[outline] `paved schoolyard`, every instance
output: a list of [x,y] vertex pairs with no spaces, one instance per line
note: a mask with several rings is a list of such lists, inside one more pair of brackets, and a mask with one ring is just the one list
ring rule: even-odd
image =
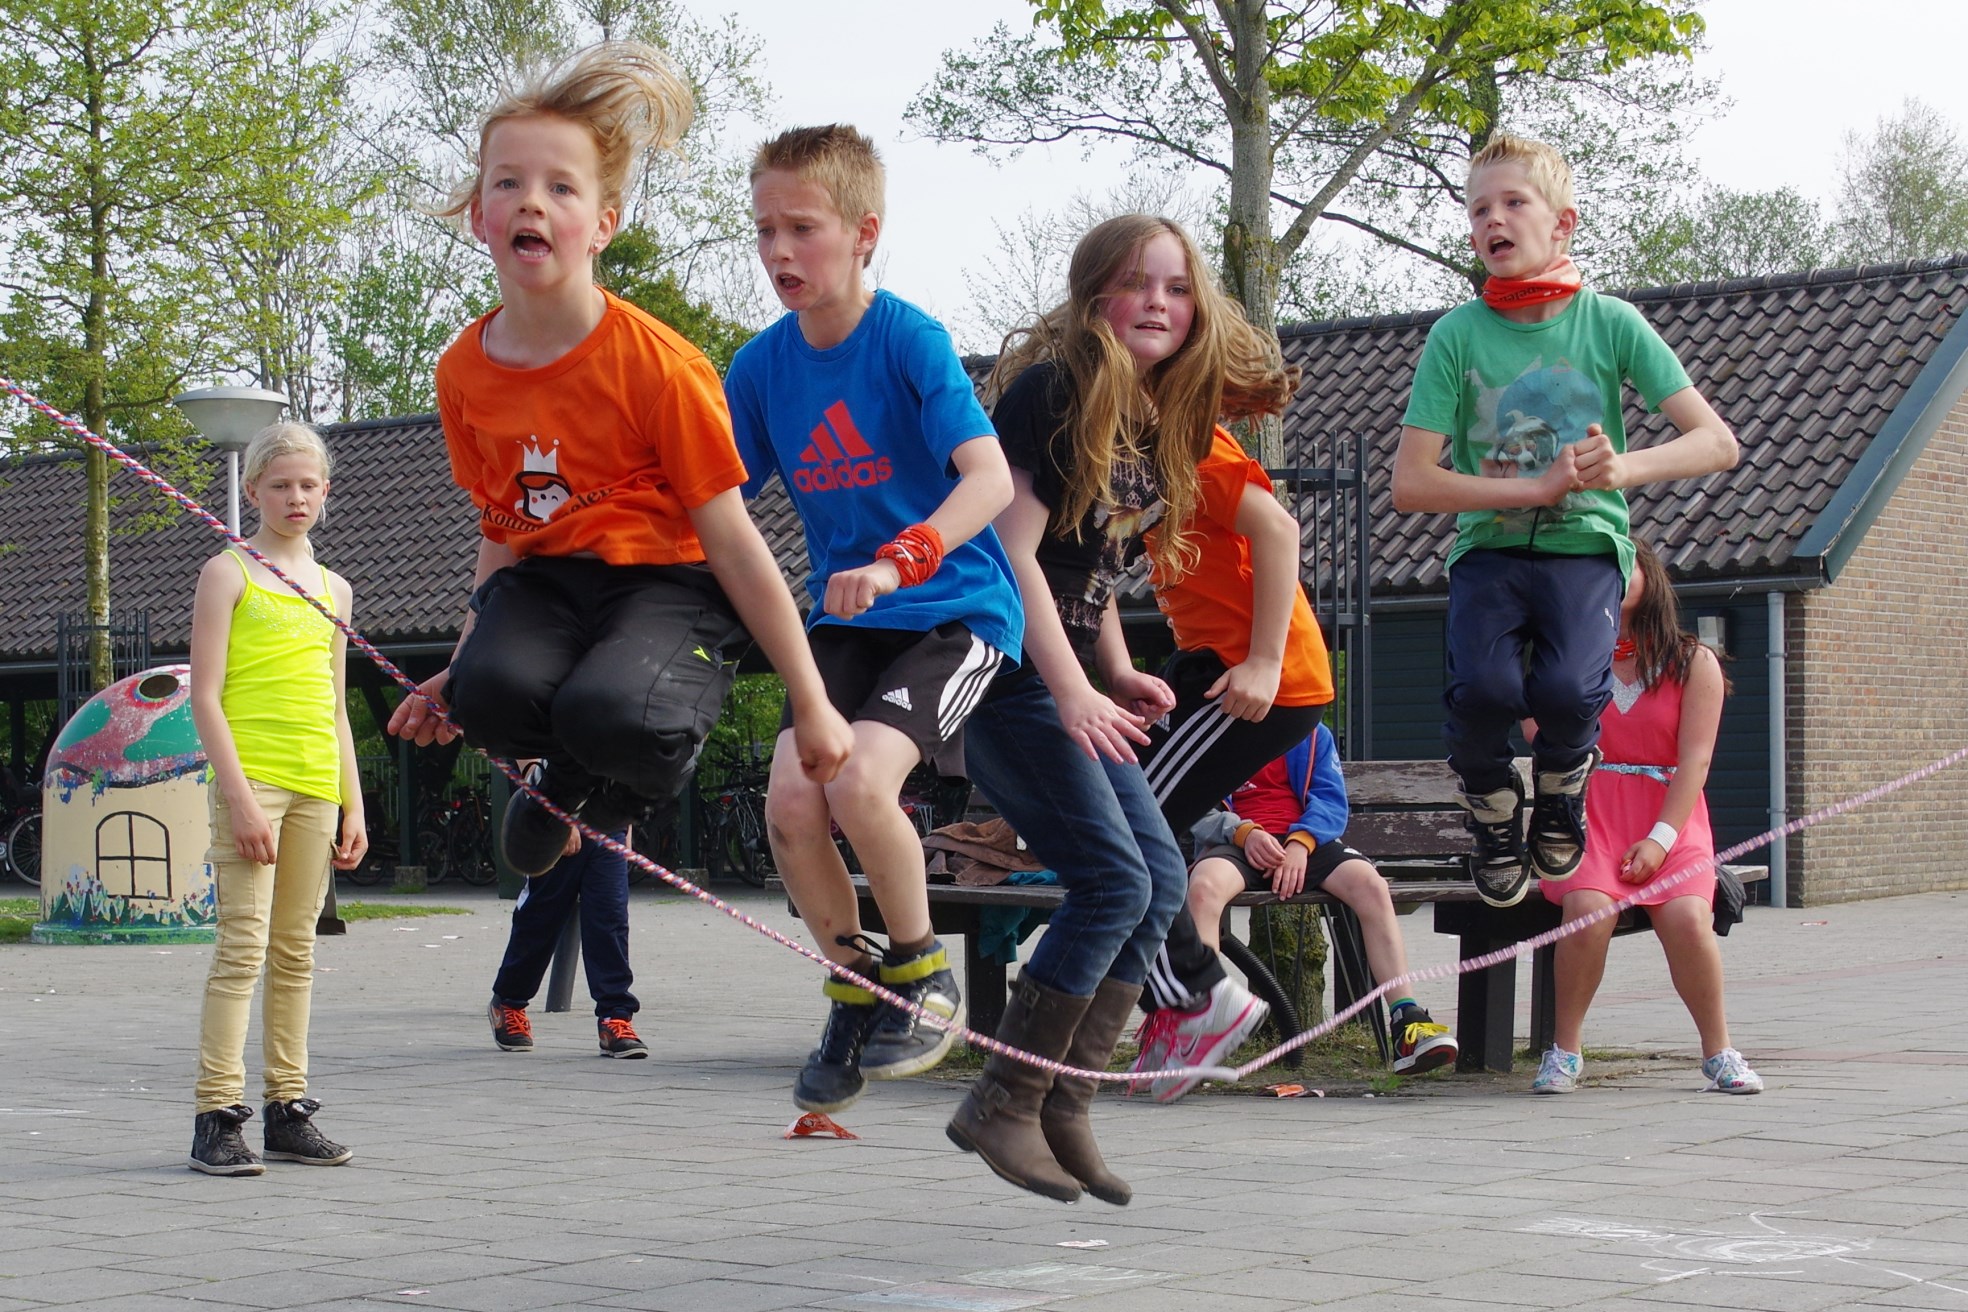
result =
[[[490,1045],[482,1009],[504,937],[507,903],[444,886],[431,899],[470,906],[466,917],[362,922],[322,945],[315,1012],[314,1083],[325,1127],[358,1153],[344,1169],[274,1164],[263,1178],[215,1179],[185,1170],[198,998],[210,948],[0,946],[0,1309],[374,1308],[846,1309],[1210,1310],[1664,1306],[1793,1309],[1892,1307],[1968,1309],[1968,1036],[1955,1021],[1968,984],[1968,896],[1932,895],[1798,912],[1758,909],[1725,945],[1736,1039],[1772,1087],[1755,1099],[1700,1094],[1689,1026],[1650,938],[1619,940],[1588,1044],[1669,1053],[1569,1098],[1530,1098],[1527,1069],[1508,1080],[1429,1077],[1391,1096],[1292,1100],[1199,1095],[1171,1108],[1104,1098],[1095,1108],[1102,1144],[1137,1191],[1133,1206],[1059,1205],[1011,1190],[942,1137],[961,1086],[923,1079],[876,1087],[842,1119],[859,1141],[785,1140],[791,1076],[818,1031],[818,979],[804,962],[693,902],[643,888],[634,895],[634,954],[651,1061],[598,1059],[588,1012],[536,1016],[537,1052],[503,1055]],[[1417,965],[1451,957],[1422,916],[1408,922]],[[783,926],[784,905],[750,893],[746,906]]]

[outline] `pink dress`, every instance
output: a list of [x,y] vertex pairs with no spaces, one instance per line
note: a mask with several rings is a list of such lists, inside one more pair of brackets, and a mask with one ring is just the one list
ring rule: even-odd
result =
[[[1619,901],[1644,887],[1620,880],[1619,865],[1629,847],[1646,836],[1658,818],[1679,753],[1678,739],[1683,686],[1669,679],[1633,698],[1634,688],[1615,679],[1615,696],[1602,713],[1599,745],[1605,761],[1592,777],[1587,798],[1588,848],[1575,875],[1563,882],[1540,882],[1545,899],[1556,904],[1570,891],[1590,888]],[[1705,797],[1698,797],[1693,811],[1654,879],[1673,874],[1697,862],[1708,861],[1706,867],[1670,888],[1650,895],[1641,905],[1658,905],[1680,896],[1698,896],[1712,903],[1715,885],[1712,860],[1715,849]],[[1660,774],[1642,773],[1616,767],[1653,767]]]

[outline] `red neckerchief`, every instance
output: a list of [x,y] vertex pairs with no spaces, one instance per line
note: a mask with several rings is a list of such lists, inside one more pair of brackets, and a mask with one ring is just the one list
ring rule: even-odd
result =
[[1525,279],[1512,279],[1493,276],[1487,279],[1482,294],[1483,299],[1490,308],[1500,311],[1528,306],[1565,298],[1576,294],[1582,287],[1581,276],[1569,256],[1560,256],[1558,260],[1537,277]]

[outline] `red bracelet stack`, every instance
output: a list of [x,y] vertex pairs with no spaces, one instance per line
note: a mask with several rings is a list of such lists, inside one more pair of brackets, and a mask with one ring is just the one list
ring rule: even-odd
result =
[[941,565],[944,555],[944,545],[940,532],[927,523],[918,523],[902,530],[893,541],[878,549],[875,558],[890,560],[896,567],[900,576],[900,585],[905,588],[921,584],[933,575]]

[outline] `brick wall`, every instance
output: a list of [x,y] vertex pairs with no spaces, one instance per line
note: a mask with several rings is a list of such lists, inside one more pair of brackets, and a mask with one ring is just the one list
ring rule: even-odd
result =
[[[1968,397],[1958,402],[1836,581],[1828,588],[1787,597],[1788,799],[1790,816],[1800,816],[1905,773],[1968,743]],[[1792,904],[1801,906],[1925,891],[1968,888],[1968,762],[1871,805],[1816,826],[1789,840],[1789,885]]]

